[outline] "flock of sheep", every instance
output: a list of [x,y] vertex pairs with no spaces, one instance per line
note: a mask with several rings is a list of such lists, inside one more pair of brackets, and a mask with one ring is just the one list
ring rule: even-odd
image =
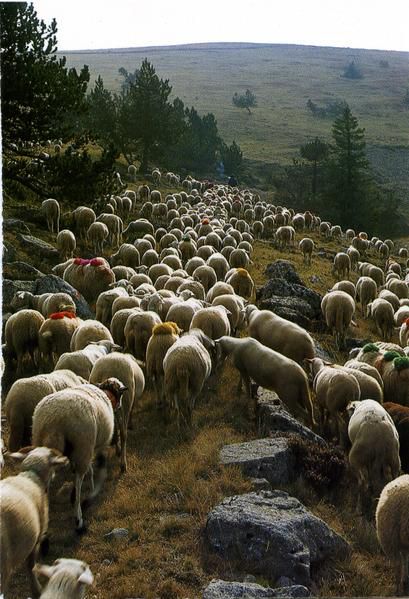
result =
[[[96,319],[83,320],[76,315],[76,303],[69,293],[35,295],[20,290],[13,299],[14,313],[6,320],[2,363],[18,374],[4,401],[8,432],[6,459],[20,463],[21,473],[1,480],[1,580],[5,591],[12,573],[26,561],[30,572],[33,596],[60,598],[81,597],[94,578],[85,562],[60,558],[51,567],[37,564],[40,548],[46,542],[48,523],[48,487],[56,469],[69,463],[74,476],[73,498],[76,529],[84,532],[82,485],[87,474],[92,488],[84,503],[89,503],[101,489],[106,469],[105,449],[114,442],[122,471],[127,471],[127,430],[133,426],[132,413],[147,386],[153,388],[157,407],[167,424],[174,421],[181,432],[190,427],[197,403],[212,390],[228,355],[237,370],[249,401],[254,397],[252,383],[275,391],[293,415],[349,451],[350,466],[357,479],[360,511],[366,513],[377,496],[376,521],[378,539],[387,556],[396,562],[398,594],[408,592],[409,526],[409,475],[409,452],[409,280],[404,278],[408,250],[402,248],[394,261],[394,244],[334,226],[307,211],[303,214],[264,201],[248,190],[184,179],[168,172],[166,182],[183,190],[165,195],[144,185],[109,199],[98,217],[91,207],[82,206],[63,216],[70,228],[60,230],[60,204],[52,198],[42,202],[49,231],[55,236],[62,262],[51,270],[79,292],[95,311]],[[296,235],[310,232],[347,241],[350,247],[334,256],[334,272],[340,280],[322,299],[322,314],[339,348],[343,349],[358,301],[363,315],[374,320],[382,340],[354,350],[345,365],[330,364],[317,357],[314,341],[305,329],[267,310],[259,310],[255,304],[255,285],[248,271],[255,238],[274,242],[279,249],[295,248]],[[298,243],[306,264],[311,265],[315,242],[306,236]],[[94,251],[95,259],[74,258],[77,238]],[[400,327],[400,346],[390,343],[394,328]],[[356,285],[349,280],[351,269],[361,274]],[[383,259],[384,269],[370,263],[371,256]],[[162,179],[157,168],[151,175],[157,187]],[[38,575],[50,579],[42,591]],[[130,167],[129,178],[135,180],[136,172]],[[109,248],[110,259],[100,256]]]

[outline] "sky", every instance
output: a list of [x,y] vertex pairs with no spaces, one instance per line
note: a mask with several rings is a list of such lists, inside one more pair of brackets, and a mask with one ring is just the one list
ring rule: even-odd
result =
[[180,0],[117,0],[109,2],[102,0],[33,0],[38,16],[48,23],[55,17],[58,25],[58,50],[65,50],[136,47],[206,42],[234,42],[285,43],[310,45],[409,51],[409,0]]

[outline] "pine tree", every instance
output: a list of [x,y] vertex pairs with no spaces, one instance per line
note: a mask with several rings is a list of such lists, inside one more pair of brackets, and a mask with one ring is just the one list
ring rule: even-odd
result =
[[76,119],[72,118],[83,111],[85,107],[85,96],[89,75],[88,67],[84,66],[78,75],[76,69],[65,68],[66,57],[57,58],[57,25],[55,19],[48,25],[38,18],[33,5],[25,2],[0,2],[1,39],[1,87],[3,136],[6,143],[21,140],[40,141],[72,134],[75,130]]
[[348,104],[344,110],[342,115],[333,122],[332,133],[334,143],[331,148],[331,154],[329,164],[329,172],[327,178],[329,185],[329,197],[336,206],[341,224],[361,222],[362,216],[366,211],[366,201],[369,178],[369,164],[366,157],[364,134],[364,129],[359,127],[357,118],[353,116]]

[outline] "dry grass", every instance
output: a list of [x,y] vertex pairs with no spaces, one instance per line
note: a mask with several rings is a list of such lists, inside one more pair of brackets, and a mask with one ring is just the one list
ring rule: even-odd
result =
[[[195,412],[193,431],[183,439],[173,426],[166,427],[155,407],[149,390],[145,392],[134,418],[135,427],[128,435],[128,472],[121,477],[117,457],[111,455],[109,477],[104,491],[98,501],[87,513],[88,533],[81,537],[75,536],[73,515],[69,500],[70,487],[60,475],[52,488],[50,518],[51,551],[47,563],[61,556],[80,558],[88,562],[95,575],[95,583],[89,595],[95,599],[122,599],[126,597],[165,598],[199,597],[203,587],[215,575],[231,580],[240,575],[235,566],[207,553],[202,541],[202,533],[208,511],[225,496],[250,490],[249,482],[235,468],[221,468],[218,463],[218,452],[222,445],[256,437],[252,412],[244,398],[236,395],[237,374],[228,364],[219,379],[216,392],[211,392]],[[391,568],[379,551],[373,525],[354,517],[355,486],[351,484],[342,489],[333,504],[328,499],[321,499],[309,488],[299,483],[288,488],[315,513],[349,540],[353,549],[351,556],[314,573],[319,596],[361,596],[390,594],[393,588]],[[258,286],[265,282],[264,270],[268,263],[279,257],[291,260],[307,285],[323,294],[336,281],[331,273],[331,261],[314,256],[312,267],[305,267],[298,252],[282,253],[275,250],[266,242],[256,242],[251,273]],[[28,593],[28,582],[25,572],[21,571],[14,577],[9,599],[21,598]],[[116,527],[126,527],[130,532],[126,539],[109,541],[103,536]],[[358,327],[350,332],[358,336],[370,335],[369,325],[358,316]],[[318,247],[336,251],[342,246],[337,242],[325,242],[313,235]],[[326,334],[315,335],[324,347],[333,350],[332,338]],[[35,225],[32,232],[51,242],[51,236]],[[345,359],[345,355],[337,355],[337,360]],[[312,274],[319,278],[312,283]]]

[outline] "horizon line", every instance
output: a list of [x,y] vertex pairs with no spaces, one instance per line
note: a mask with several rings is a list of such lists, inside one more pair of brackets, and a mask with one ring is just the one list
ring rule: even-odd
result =
[[124,51],[138,51],[164,49],[193,48],[201,46],[214,46],[218,45],[231,46],[254,46],[258,47],[279,46],[299,46],[309,48],[314,48],[367,51],[409,53],[409,50],[384,49],[380,48],[369,48],[346,46],[338,46],[324,45],[308,44],[288,42],[272,42],[230,41],[226,42],[222,41],[212,41],[210,42],[192,42],[165,44],[161,45],[155,44],[147,46],[102,47],[98,48],[63,49],[56,52],[59,53],[89,53],[107,51],[123,52]]

